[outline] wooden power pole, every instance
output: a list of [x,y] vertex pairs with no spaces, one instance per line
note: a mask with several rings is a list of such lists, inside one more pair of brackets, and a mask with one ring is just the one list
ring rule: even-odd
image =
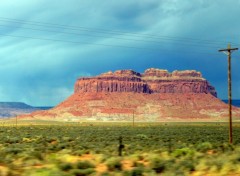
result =
[[232,92],[231,75],[231,53],[236,50],[238,50],[238,48],[231,48],[231,45],[229,44],[227,49],[220,49],[219,52],[225,52],[223,53],[227,54],[228,58],[228,97],[229,113],[229,142],[231,145],[233,141],[232,136]]

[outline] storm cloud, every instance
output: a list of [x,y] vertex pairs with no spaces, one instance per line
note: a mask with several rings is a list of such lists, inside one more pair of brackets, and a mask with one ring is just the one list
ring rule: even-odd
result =
[[[226,1],[222,0],[214,1],[197,0],[193,1],[189,0],[184,1],[178,0],[127,0],[118,1],[104,0],[100,1],[94,0],[73,0],[51,1],[43,0],[39,1],[21,0],[2,0],[0,5],[0,101],[20,101],[36,106],[52,106],[56,105],[73,93],[74,83],[78,77],[96,75],[110,70],[114,71],[120,69],[131,69],[142,72],[147,68],[153,67],[166,69],[170,71],[187,69],[201,71],[203,75],[217,90],[219,98],[227,99],[227,56],[218,52],[218,49],[225,48],[229,42],[234,47],[239,47],[239,38],[240,24],[238,20],[240,13],[240,1],[232,0]],[[233,73],[233,99],[240,99],[240,73],[240,51],[235,51],[232,57]]]

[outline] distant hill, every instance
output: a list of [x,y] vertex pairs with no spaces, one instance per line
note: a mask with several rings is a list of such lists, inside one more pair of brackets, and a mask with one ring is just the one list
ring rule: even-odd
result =
[[[232,105],[238,107],[240,107],[240,100],[232,100]],[[221,100],[227,104],[228,102],[228,100]]]
[[43,107],[33,107],[36,108],[39,110],[48,110],[52,108],[54,108],[50,106],[47,106]]
[[53,107],[34,107],[21,102],[0,102],[0,118],[4,118],[17,116],[18,115],[25,114],[33,112],[37,110],[46,110],[51,108]]

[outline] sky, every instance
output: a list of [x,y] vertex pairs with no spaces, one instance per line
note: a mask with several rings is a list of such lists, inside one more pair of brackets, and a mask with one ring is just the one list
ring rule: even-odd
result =
[[[201,72],[204,78],[217,89],[219,99],[227,99],[227,55],[218,51],[219,49],[226,48],[229,42],[232,47],[240,47],[240,24],[239,20],[240,14],[240,0],[218,0],[214,1],[204,0],[125,0],[118,1],[112,0],[24,0],[0,0],[0,102],[23,102],[35,106],[55,106],[72,94],[75,82],[79,77],[88,76],[94,76],[104,72],[122,69],[132,69],[142,74],[146,68],[155,68],[166,69],[171,72],[175,70],[196,70]],[[232,55],[232,71],[233,99],[240,99],[240,51],[234,51]]]

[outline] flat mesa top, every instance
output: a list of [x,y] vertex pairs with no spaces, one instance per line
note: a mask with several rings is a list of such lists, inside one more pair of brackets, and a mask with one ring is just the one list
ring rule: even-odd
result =
[[136,77],[144,79],[172,79],[170,80],[175,79],[199,79],[204,80],[201,73],[195,70],[184,70],[180,71],[176,70],[172,72],[168,72],[168,70],[162,69],[153,68],[149,68],[144,71],[144,73],[140,73],[130,69],[126,70],[118,70],[114,72],[110,71],[99,75],[94,77],[84,77],[78,78],[81,80],[99,78],[118,77]]

